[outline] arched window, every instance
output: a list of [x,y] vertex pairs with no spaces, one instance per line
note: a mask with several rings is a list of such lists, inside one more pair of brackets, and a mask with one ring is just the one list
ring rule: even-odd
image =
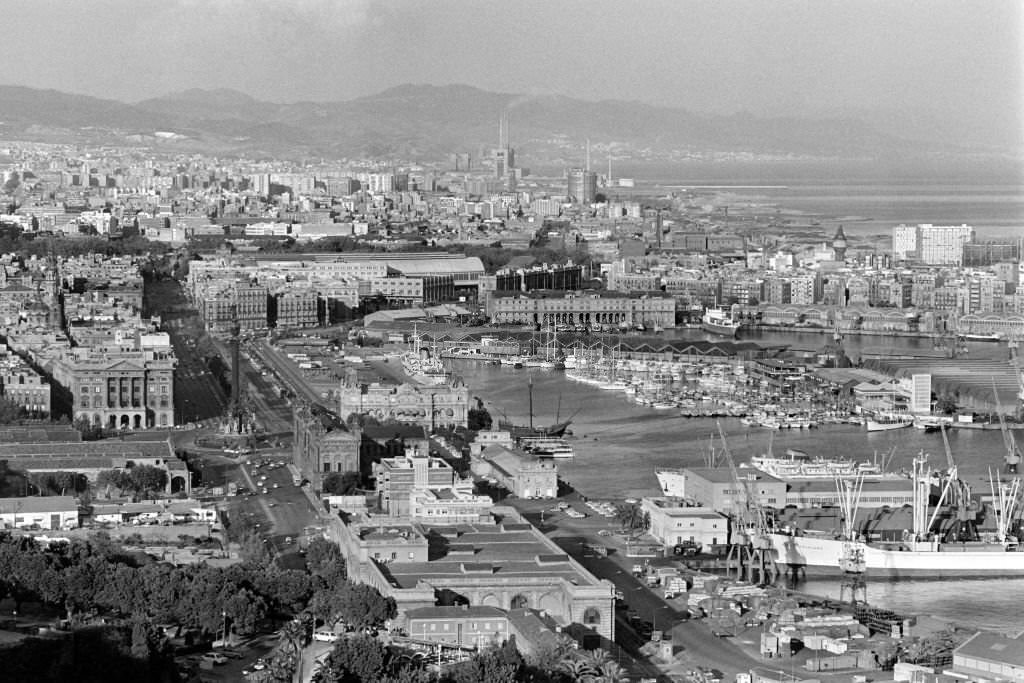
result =
[[517,594],[511,599],[510,604],[510,609],[521,609],[528,608],[529,605],[529,601],[527,597],[521,594]]
[[589,626],[596,626],[600,624],[601,620],[600,612],[597,608],[589,607],[584,611],[583,618],[583,624]]

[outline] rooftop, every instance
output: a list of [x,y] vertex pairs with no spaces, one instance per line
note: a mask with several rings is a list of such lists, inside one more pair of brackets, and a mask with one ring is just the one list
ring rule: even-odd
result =
[[980,631],[954,650],[954,655],[1008,664],[1019,667],[1024,667],[1024,638],[1019,635],[1014,639],[1003,635],[989,632]]
[[505,611],[495,607],[461,605],[463,606],[430,606],[410,610],[406,613],[408,620],[423,619],[429,619],[433,620],[444,619],[487,618],[504,618],[506,615]]
[[582,585],[596,585],[598,581],[594,576],[577,567],[560,548],[529,525],[520,523],[513,510],[498,507],[498,519],[503,513],[510,523],[442,525],[423,524],[422,528],[428,537],[430,560],[426,562],[390,563],[386,570],[401,588],[413,588],[421,581],[439,581],[461,577],[492,577],[500,579],[533,579],[553,582],[560,579]]
[[0,498],[0,513],[14,514],[37,513],[52,513],[78,510],[78,504],[75,498],[71,496],[45,496],[39,497]]

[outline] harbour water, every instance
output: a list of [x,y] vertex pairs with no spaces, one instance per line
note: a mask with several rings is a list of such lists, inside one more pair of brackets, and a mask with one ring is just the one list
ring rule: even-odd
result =
[[[484,402],[496,420],[504,415],[519,423],[528,420],[528,380],[533,380],[534,422],[542,426],[573,415],[571,440],[576,453],[575,459],[558,463],[562,477],[590,497],[619,499],[659,494],[655,470],[662,467],[700,466],[717,427],[714,419],[680,417],[678,411],[659,411],[632,403],[620,394],[573,382],[557,371],[534,369],[517,370],[467,361],[455,361],[452,367]],[[936,615],[979,626],[1007,629],[1015,626],[1024,607],[1024,580],[873,582],[868,581],[869,601],[899,612]],[[890,467],[910,469],[912,459],[921,451],[928,453],[936,469],[946,466],[941,436],[913,429],[868,433],[859,425],[838,425],[809,430],[786,430],[774,433],[774,451],[779,454],[792,447],[816,455],[864,460],[896,451]],[[951,448],[963,475],[977,487],[990,471],[1002,468],[1003,442],[999,431],[955,430],[949,434]],[[747,462],[752,455],[763,454],[768,446],[769,431],[743,425],[736,419],[722,419],[721,424],[728,437],[730,449],[737,462]],[[804,347],[802,341],[824,343],[822,335],[800,335],[807,341],[778,333],[764,333],[758,341]],[[815,580],[800,587],[816,594],[838,597],[840,588],[835,581]],[[972,345],[972,357],[1006,357],[1004,345]],[[922,339],[885,339],[884,344],[908,347],[931,343]],[[862,338],[860,344],[882,346],[882,340]],[[680,332],[699,339],[701,332]]]

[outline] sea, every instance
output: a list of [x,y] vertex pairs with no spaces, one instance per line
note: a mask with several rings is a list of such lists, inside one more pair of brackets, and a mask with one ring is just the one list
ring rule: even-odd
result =
[[[676,411],[660,411],[635,404],[621,395],[571,381],[562,372],[532,368],[518,370],[468,361],[453,361],[451,368],[467,382],[473,397],[479,397],[495,419],[507,417],[520,424],[529,420],[528,381],[533,383],[534,423],[541,425],[572,418],[571,437],[576,457],[559,463],[561,477],[588,497],[618,500],[660,493],[654,470],[664,467],[701,466],[712,439],[719,448],[718,422],[727,436],[730,451],[738,463],[768,451],[769,431],[743,425],[736,419],[684,418]],[[932,615],[983,628],[1011,630],[1019,624],[1024,605],[1024,579],[943,581],[874,581],[868,580],[868,601],[902,613]],[[832,425],[810,430],[784,430],[774,433],[772,447],[777,454],[791,447],[815,455],[873,461],[893,453],[890,468],[910,470],[913,457],[926,452],[937,468],[945,468],[946,458],[941,436],[912,429],[868,433],[859,425]],[[988,472],[1002,468],[1003,439],[999,431],[957,430],[949,433],[949,444],[963,476],[987,491]],[[824,343],[822,335],[796,335],[768,332],[757,335],[757,342],[798,346]],[[837,581],[813,578],[798,586],[801,590],[838,599],[840,589]],[[1005,345],[978,343],[970,344],[970,357],[1006,357]],[[862,337],[857,343],[882,344],[913,350],[923,342],[910,338],[886,339]],[[676,332],[681,338],[708,339],[706,333],[695,329]],[[850,353],[856,358],[856,343]]]
[[829,236],[840,224],[851,239],[891,235],[891,228],[897,224],[973,225],[977,239],[983,241],[1024,238],[1024,163],[1008,161],[983,168],[944,169],[928,174],[865,166],[834,168],[818,164],[791,164],[761,165],[756,172],[740,167],[719,168],[703,166],[627,165],[619,169],[621,175],[634,173],[637,192],[669,193],[689,190],[727,195],[736,209],[763,215],[774,213],[795,221],[817,221]]

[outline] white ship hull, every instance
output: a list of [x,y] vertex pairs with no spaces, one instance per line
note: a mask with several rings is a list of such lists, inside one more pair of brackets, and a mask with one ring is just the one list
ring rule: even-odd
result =
[[886,431],[905,428],[910,426],[913,424],[912,420],[900,421],[891,421],[881,422],[868,418],[865,423],[868,432]]
[[[1003,550],[1001,546],[979,546],[951,544],[938,547],[921,544],[928,549],[906,550],[893,550],[862,544],[857,544],[863,549],[867,575],[896,579],[903,578],[932,578],[1024,575],[1024,552]],[[844,553],[845,541],[811,536],[795,536],[772,534],[770,538],[780,569],[801,570],[814,575],[840,573],[840,560]]]

